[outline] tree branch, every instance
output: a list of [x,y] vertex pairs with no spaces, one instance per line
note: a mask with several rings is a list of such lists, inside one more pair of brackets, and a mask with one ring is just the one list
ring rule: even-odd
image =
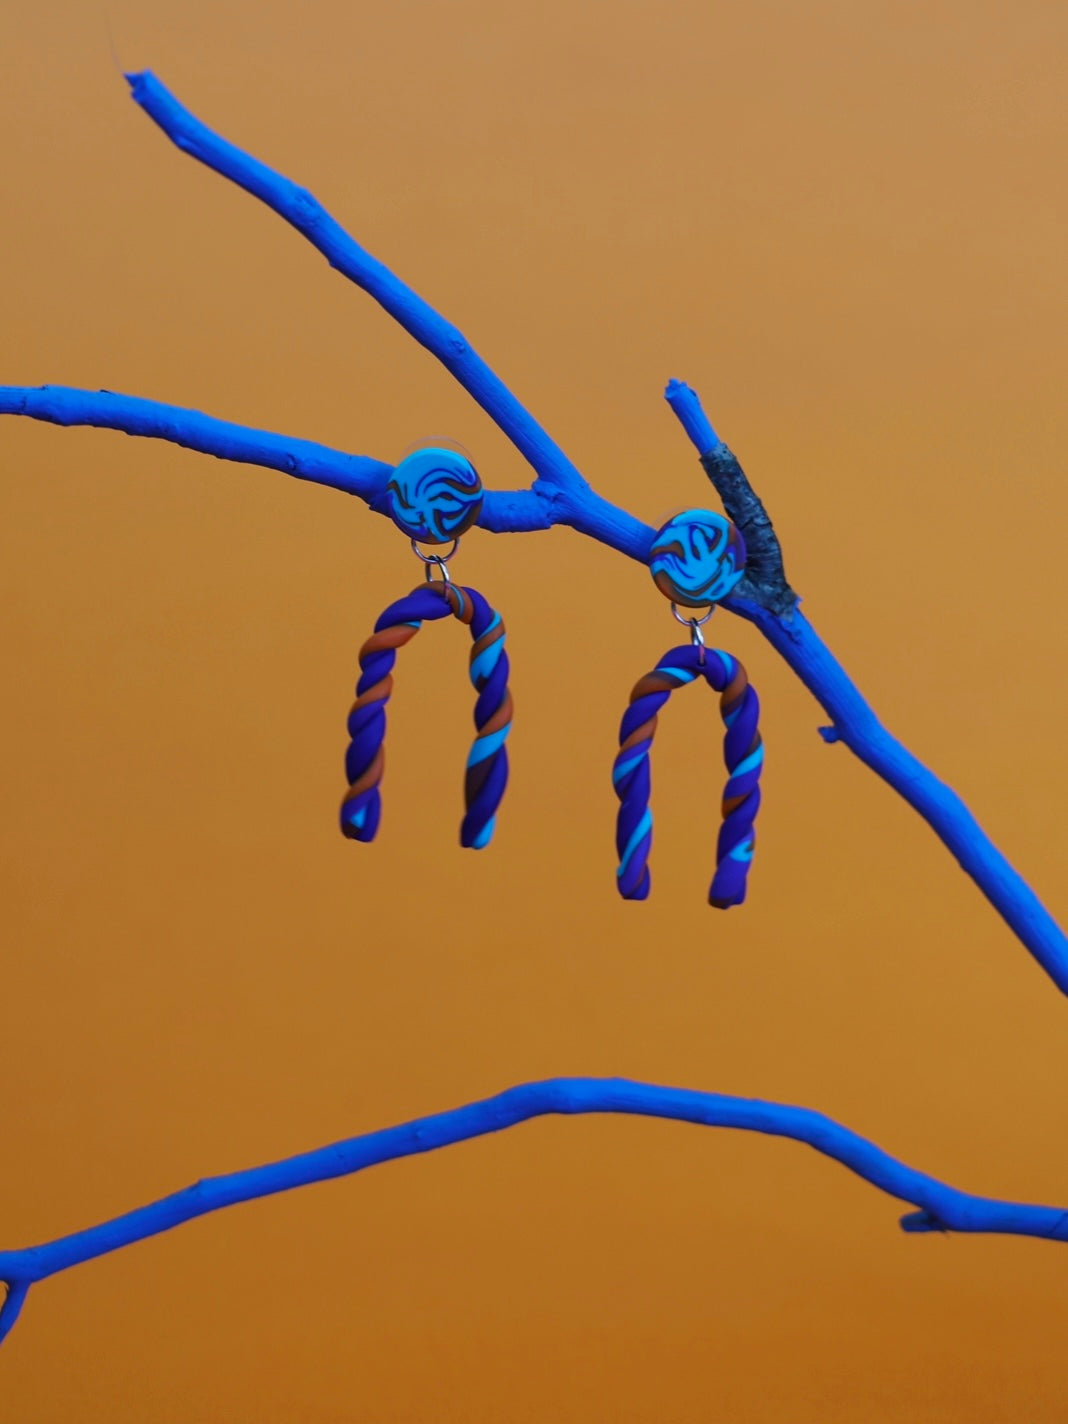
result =
[[[91,391],[51,385],[40,387],[0,386],[0,414],[19,414],[62,426],[86,425],[163,440],[221,459],[269,468],[361,498],[377,513],[388,513],[386,490],[392,464],[343,452],[314,442],[240,426],[193,410],[108,391]],[[480,525],[494,532],[524,532],[551,527],[547,501],[529,490],[488,492],[485,498]]]
[[1068,1212],[1058,1208],[1001,1201],[960,1191],[899,1162],[873,1143],[823,1115],[806,1108],[625,1080],[564,1077],[513,1087],[493,1097],[387,1129],[369,1133],[277,1162],[209,1179],[99,1225],[25,1250],[0,1252],[0,1279],[9,1282],[9,1295],[0,1314],[0,1339],[13,1324],[29,1286],[70,1268],[161,1233],[210,1212],[311,1184],[350,1175],[372,1166],[440,1148],[502,1130],[539,1116],[603,1113],[643,1116],[754,1132],[798,1141],[833,1159],[880,1190],[919,1209],[901,1218],[901,1227],[908,1232],[950,1231],[1007,1234],[1068,1242]]
[[[854,684],[799,610],[784,619],[760,602],[736,595],[724,602],[725,609],[754,622],[833,719],[833,727],[822,731],[827,740],[842,740],[923,817],[1062,991],[1068,993],[1068,940],[1040,900],[983,831],[962,800],[884,729]],[[385,488],[392,467],[387,463],[344,453],[312,442],[246,428],[193,411],[116,393],[47,386],[38,388],[0,387],[0,413],[20,414],[62,425],[88,424],[163,439],[219,458],[261,465],[359,496],[376,512],[386,513]],[[529,532],[562,522],[644,563],[655,531],[590,490],[565,522],[552,496],[537,484],[527,491],[487,491],[478,526],[492,532]],[[688,389],[687,419],[701,442],[707,426],[696,394]]]
[[[806,1143],[886,1192],[917,1207],[900,1221],[906,1231],[996,1232],[1068,1241],[1068,1211],[976,1197],[915,1171],[842,1126],[808,1109],[617,1080],[563,1078],[513,1088],[491,1099],[257,1168],[206,1181],[100,1225],[23,1251],[0,1252],[0,1281],[7,1289],[0,1311],[0,1341],[13,1327],[32,1283],[215,1210],[490,1133],[540,1115],[606,1112],[651,1116],[766,1133]],[[883,729],[863,698],[796,606],[798,599],[786,581],[775,530],[740,466],[713,431],[694,391],[674,381],[666,393],[730,514],[744,531],[752,558],[748,580],[724,607],[755,623],[835,721],[826,740],[842,740],[920,812],[1063,991],[1068,992],[1068,940],[1027,886],[987,838],[962,802]],[[354,242],[311,195],[215,135],[183,108],[151,74],[129,76],[133,96],[178,146],[260,198],[305,235],[336,267],[367,291],[451,372],[527,458],[538,476],[529,490],[487,493],[479,524],[492,532],[528,531],[564,523],[644,563],[655,531],[593,492],[574,466],[456,330]],[[355,495],[383,514],[389,464],[135,397],[51,387],[0,387],[0,411],[65,425],[87,424],[165,440],[220,458],[264,466]]]
[[737,596],[755,602],[777,616],[790,617],[800,600],[785,578],[781,549],[771,521],[736,458],[716,433],[704,412],[697,394],[683,382],[670,380],[664,396],[698,450],[703,468],[717,490],[727,515],[742,532],[747,552],[745,575],[737,587]]
[[[673,381],[666,395],[755,551],[757,576],[722,606],[755,624],[834,720],[831,728],[820,729],[826,740],[842,740],[921,814],[1060,989],[1068,994],[1068,938],[1024,881],[984,833],[963,802],[884,729],[840,665],[796,606],[796,596],[787,584],[774,528],[739,465],[717,436],[693,391]],[[434,353],[529,460],[538,475],[529,491],[488,492],[479,524],[492,532],[515,532],[567,525],[645,563],[655,531],[598,495],[453,326],[354,242],[310,194],[211,132],[179,103],[151,74],[128,76],[134,98],[179,147],[260,198],[304,234],[337,267],[367,291],[423,345]],[[0,387],[0,410],[64,424],[92,424],[168,439],[215,456],[268,466],[360,496],[378,512],[385,512],[384,487],[391,466],[314,444],[250,430],[189,411],[106,392],[93,393],[58,387]]]
[[[929,824],[969,876],[1063,992],[1068,993],[1068,938],[1021,876],[988,837],[961,798],[884,728],[869,705],[803,614],[796,607],[796,596],[786,583],[780,564],[766,545],[769,561],[765,567],[767,598],[758,589],[756,596],[731,598],[723,605],[754,622],[833,719],[832,727],[819,729],[826,742],[841,741],[907,801]],[[708,469],[710,456],[716,456],[718,438],[702,409],[697,393],[681,383],[671,382],[665,395]],[[795,606],[782,617],[777,610],[784,589],[795,599]],[[729,456],[746,490],[750,485],[733,456]],[[772,532],[775,552],[779,545]],[[718,451],[727,451],[720,441]]]
[[[773,526],[736,459],[717,436],[694,393],[682,383],[672,381],[666,393],[723,500],[727,514],[738,522],[754,559],[745,584],[727,606],[756,623],[835,720],[827,739],[841,739],[924,817],[1064,993],[1068,993],[1068,938],[1015,870],[990,841],[960,799],[886,732],[807,622],[794,614],[799,599],[786,581],[779,544]],[[134,98],[178,146],[264,201],[306,236],[337,267],[371,295],[443,363],[528,459],[538,476],[533,489],[546,484],[552,488],[552,523],[566,523],[644,562],[653,532],[599,498],[540,426],[454,328],[350,238],[313,196],[217,136],[184,108],[153,75],[128,76]]]
[[134,99],[178,147],[265,203],[306,237],[335,268],[374,298],[420,344],[436,356],[531,464],[540,478],[561,495],[560,514],[587,493],[586,482],[572,462],[475,351],[461,333],[352,239],[311,193],[218,136],[191,113],[149,72],[126,75]]
[[392,467],[384,462],[343,453],[314,442],[244,427],[191,410],[105,390],[95,392],[48,384],[38,388],[0,386],[0,413],[19,414],[62,426],[88,425],[167,441],[221,459],[262,466],[355,495],[370,503],[383,496]]

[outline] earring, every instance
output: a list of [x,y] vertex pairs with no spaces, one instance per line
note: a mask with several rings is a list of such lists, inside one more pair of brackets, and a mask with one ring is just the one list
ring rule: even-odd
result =
[[[613,785],[621,803],[617,817],[618,889],[624,899],[645,900],[651,887],[648,861],[652,835],[649,755],[659,712],[675,689],[702,677],[720,696],[720,711],[725,724],[724,757],[729,777],[723,794],[716,866],[708,897],[709,904],[720,909],[743,903],[755,839],[754,819],[759,807],[763,746],[758,728],[759,702],[741,663],[729,653],[706,647],[701,629],[714,612],[714,605],[733,589],[744,574],[745,546],[739,530],[724,517],[711,511],[691,510],[672,518],[656,535],[648,563],[656,586],[670,601],[674,618],[690,628],[691,644],[670,649],[652,671],[635,685],[620,726],[620,747],[613,769]],[[708,606],[704,617],[681,617],[677,605],[693,609]]]
[[[359,654],[361,672],[348,722],[349,743],[345,765],[349,787],[341,804],[340,823],[345,837],[368,843],[375,838],[381,814],[380,784],[383,770],[387,704],[392,691],[396,650],[412,639],[423,623],[452,615],[470,628],[473,644],[470,655],[470,679],[478,695],[474,715],[476,734],[467,762],[464,791],[465,808],[460,837],[462,846],[479,849],[490,842],[509,773],[505,743],[511,726],[512,712],[504,625],[499,613],[474,589],[453,584],[446,566],[459,545],[460,536],[478,520],[484,494],[479,476],[470,461],[450,449],[423,448],[408,456],[396,466],[387,488],[390,514],[424,564],[425,582],[383,611]],[[449,552],[425,555],[418,544],[438,546],[451,542]]]

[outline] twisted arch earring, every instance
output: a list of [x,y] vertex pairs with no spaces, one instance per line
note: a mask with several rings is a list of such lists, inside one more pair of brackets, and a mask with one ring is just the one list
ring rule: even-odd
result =
[[[726,729],[723,748],[728,777],[722,800],[722,820],[717,847],[717,861],[708,896],[709,905],[723,909],[743,903],[755,840],[754,819],[759,808],[763,745],[758,727],[759,701],[742,664],[729,653],[706,647],[702,631],[717,603],[730,592],[744,575],[745,545],[739,530],[728,520],[713,511],[691,510],[674,517],[657,533],[648,563],[656,586],[670,601],[674,618],[690,628],[691,643],[668,650],[654,669],[634,686],[621,725],[612,781],[621,805],[617,816],[618,890],[624,899],[645,900],[650,890],[649,854],[652,838],[650,752],[659,712],[675,689],[701,678],[720,695],[720,710]],[[681,617],[677,607],[709,608],[703,617]]]
[[[452,583],[447,567],[463,534],[479,517],[483,496],[481,480],[470,461],[450,449],[428,447],[415,451],[396,466],[388,486],[391,516],[424,564],[424,583],[385,609],[359,653],[361,673],[348,719],[349,744],[345,764],[348,787],[339,812],[343,835],[363,843],[375,839],[381,815],[380,783],[383,775],[386,708],[391,692],[397,650],[412,639],[425,621],[437,620],[451,614],[471,629],[470,679],[478,695],[474,715],[476,734],[467,762],[464,787],[465,807],[460,836],[462,846],[479,849],[490,843],[509,774],[505,743],[511,727],[512,711],[504,625],[500,615],[477,590]],[[448,553],[423,554],[418,544],[451,545]]]

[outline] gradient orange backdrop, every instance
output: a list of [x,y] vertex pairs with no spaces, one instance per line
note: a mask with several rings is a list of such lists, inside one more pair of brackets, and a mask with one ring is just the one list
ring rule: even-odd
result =
[[[311,188],[350,232],[455,322],[607,497],[652,522],[711,493],[660,392],[669,376],[691,381],[771,509],[804,608],[891,728],[959,792],[1057,915],[1065,918],[1065,665],[1064,12],[1050,3],[487,3],[225,3],[8,4],[0,50],[2,381],[110,387],[391,460],[428,435],[463,441],[491,486],[526,483],[522,460],[439,366],[272,213],[175,150],[132,102],[115,67],[152,68],[205,122]],[[460,569],[505,610],[514,662],[513,780],[493,849],[471,856],[455,844],[470,710],[462,631],[436,627],[404,654],[393,708],[383,830],[371,849],[344,842],[334,825],[356,652],[378,610],[418,576],[404,539],[343,495],[149,441],[0,419],[0,635],[7,686],[0,710],[3,1103],[0,1246],[19,1247],[88,1225],[187,1183],[559,1073],[614,1074],[806,1104],[837,1117],[914,1165],[976,1192],[1068,1205],[1068,1007],[925,825],[847,752],[815,735],[826,716],[753,629],[721,613],[715,637],[744,659],[765,703],[766,795],[749,905],[722,915],[705,908],[720,772],[712,703],[694,694],[671,706],[657,746],[653,899],[624,906],[613,891],[611,758],[627,689],[674,638],[668,611],[639,566],[570,532],[465,539]],[[0,1415],[18,1424],[394,1424],[497,1421],[974,1424],[1068,1419],[1065,1248],[1024,1239],[905,1237],[895,1202],[792,1143],[630,1119],[554,1120],[212,1217],[39,1285],[0,1359]]]

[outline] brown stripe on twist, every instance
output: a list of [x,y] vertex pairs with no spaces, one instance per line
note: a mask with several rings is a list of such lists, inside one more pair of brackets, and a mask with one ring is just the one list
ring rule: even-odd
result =
[[634,686],[630,694],[629,700],[633,703],[643,696],[664,691],[673,691],[684,685],[682,681],[668,677],[663,674],[651,672],[640,679]]
[[470,656],[471,664],[488,647],[505,636],[506,631],[502,621],[493,628],[485,632],[476,639],[472,645]]
[[350,709],[350,716],[358,709],[372,702],[386,702],[391,695],[393,686],[393,678],[391,674],[387,674],[382,680],[356,698]]
[[748,685],[748,679],[744,668],[739,663],[734,677],[728,686],[723,691],[721,695],[721,709],[725,711],[730,709],[731,705],[742,697]]
[[405,624],[391,626],[371,635],[361,647],[359,655],[361,660],[375,653],[400,648],[414,637],[418,629]]
[[639,742],[653,737],[658,723],[658,717],[655,713],[651,718],[632,732],[625,741],[620,744],[620,752],[628,749]]
[[[724,798],[722,802],[722,814],[724,818],[745,801],[748,797],[752,795],[755,788],[751,788],[748,792],[736,797]],[[745,756],[749,757],[761,744],[761,738],[758,732]]]
[[378,751],[372,763],[357,781],[351,784],[342,802],[344,804],[377,785],[381,781],[384,765],[384,745]]
[[463,623],[470,624],[474,610],[473,600],[463,591],[452,584],[448,584],[443,589],[444,595],[454,616]]
[[[495,757],[490,756],[467,768],[465,772],[465,799],[468,806],[474,800],[488,776]],[[513,706],[510,692],[506,692],[505,697],[500,707],[480,730],[476,739],[476,746],[478,740],[508,725],[512,719]]]
[[466,769],[464,785],[465,805],[469,807],[475,799],[489,775],[494,758],[490,757]]
[[500,706],[477,733],[476,741],[492,733],[500,730],[511,722],[513,711],[513,703],[511,693],[507,690]]

